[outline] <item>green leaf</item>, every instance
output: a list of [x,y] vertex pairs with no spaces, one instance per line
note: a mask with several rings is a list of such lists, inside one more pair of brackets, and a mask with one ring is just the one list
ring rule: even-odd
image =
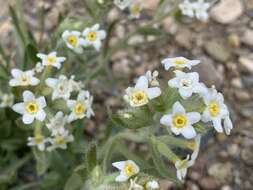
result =
[[64,187],[64,190],[80,190],[83,185],[83,182],[81,176],[76,173],[73,173],[68,179]]
[[[190,141],[188,141],[184,139],[182,139],[178,137],[174,137],[170,135],[165,135],[157,137],[158,140],[172,147],[188,148],[187,147]],[[194,142],[193,140],[192,142]]]
[[48,161],[46,157],[46,155],[44,151],[41,151],[34,147],[35,148],[32,148],[33,153],[36,160],[36,168],[38,175],[43,175],[46,171],[47,170],[49,165]]
[[175,102],[180,100],[180,96],[176,88],[172,88],[168,86],[163,90],[161,95],[157,98],[152,101],[151,102],[152,107],[158,112],[167,112],[171,111],[172,107]]
[[36,47],[34,45],[30,44],[28,44],[25,49],[24,62],[24,69],[28,69],[29,66],[34,67],[36,63],[40,61],[40,59],[36,56],[38,52]]
[[152,159],[156,168],[156,169],[160,176],[157,177],[162,177],[169,180],[174,182],[176,183],[180,183],[174,176],[173,174],[169,172],[169,170],[166,166],[162,157],[156,146],[156,144],[152,138],[151,138],[149,142],[150,147],[151,151]]
[[126,128],[135,129],[139,128],[146,127],[153,124],[152,114],[148,108],[149,107],[144,106],[140,108],[132,108],[125,110],[120,111],[116,114],[114,114],[110,116],[111,120],[115,125],[116,126]]
[[88,171],[92,171],[95,167],[97,164],[97,147],[95,143],[90,143],[90,144],[86,152],[86,156],[85,158]]
[[201,121],[200,122],[193,124],[193,126],[197,133],[202,134],[206,133],[211,127],[210,128],[208,124]]
[[20,24],[17,14],[15,10],[12,6],[9,6],[9,9],[10,15],[12,19],[12,21],[16,31],[17,31],[18,36],[22,42],[25,47],[26,41],[26,39],[24,34],[19,24]]
[[203,101],[203,98],[196,94],[192,96],[187,99],[186,100],[182,99],[180,101],[188,113],[189,112],[197,112],[202,113],[204,110],[206,106],[205,105]]
[[17,170],[25,164],[31,157],[31,155],[28,155],[20,159],[15,161],[16,162],[12,164],[5,168],[0,169],[2,170],[0,176],[0,185],[11,182],[14,177],[15,179],[16,173],[17,175]]

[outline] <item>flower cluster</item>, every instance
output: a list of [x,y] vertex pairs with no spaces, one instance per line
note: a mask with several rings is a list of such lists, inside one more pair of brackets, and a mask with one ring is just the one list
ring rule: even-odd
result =
[[104,30],[100,30],[100,25],[98,24],[96,24],[89,28],[90,27],[88,27],[83,30],[83,32],[76,31],[72,31],[66,30],[62,35],[62,37],[67,46],[67,47],[71,49],[77,53],[81,53],[83,52],[83,48],[86,48],[92,46],[98,51],[100,50],[102,43],[101,41],[105,39],[106,35],[106,33]]
[[[86,118],[90,118],[94,113],[91,106],[92,106],[93,98],[88,91],[83,89],[84,85],[80,82],[74,80],[74,76],[68,78],[64,75],[61,75],[57,78],[50,78],[48,76],[53,68],[60,69],[63,62],[67,59],[64,57],[57,57],[57,52],[52,52],[48,54],[37,53],[37,57],[41,60],[32,70],[23,71],[18,69],[12,69],[11,73],[13,78],[9,82],[10,87],[23,87],[18,90],[24,89],[22,95],[23,101],[15,104],[11,107],[14,111],[22,115],[22,120],[24,124],[34,124],[34,137],[28,137],[28,146],[37,146],[39,150],[43,151],[46,150],[51,151],[57,148],[66,149],[67,147],[67,143],[71,142],[75,139],[71,133],[70,123],[78,119]],[[13,101],[13,96],[6,96],[4,102],[5,106],[11,106]],[[64,110],[58,108],[54,109],[54,106],[47,106],[48,104],[53,105],[55,103]],[[41,128],[45,125],[47,130]],[[50,136],[46,137],[49,132]]]
[[129,9],[130,13],[130,18],[136,18],[136,19],[140,17],[142,9],[143,9],[143,0],[114,0],[114,4],[122,10]]
[[130,182],[129,189],[127,190],[145,190],[143,189],[152,190],[158,190],[159,188],[159,183],[155,180],[151,180],[142,185],[137,183],[138,177],[139,176],[137,176],[140,171],[140,170],[139,166],[133,161],[131,160],[128,160],[124,161],[114,162],[112,165],[119,170],[120,170],[120,172],[119,176],[117,176],[115,180],[118,182],[125,182],[129,180],[130,178]]
[[185,15],[191,18],[195,17],[200,20],[203,21],[207,21],[208,17],[209,17],[207,12],[210,6],[210,4],[206,2],[203,1],[205,0],[199,0],[196,2],[191,2],[188,0],[184,0],[180,5],[179,3],[179,7],[183,15]]
[[[183,57],[178,57],[174,58],[167,58],[162,60],[162,64],[166,70],[174,68],[175,77],[169,80],[167,88],[173,89],[177,92],[179,97],[172,103],[172,107],[166,109],[159,114],[160,118],[159,120],[161,125],[166,127],[175,137],[180,136],[188,140],[195,140],[192,156],[188,155],[182,160],[172,153],[172,162],[174,162],[177,172],[178,179],[183,180],[186,174],[187,168],[193,165],[198,154],[200,142],[200,134],[197,129],[197,126],[202,125],[212,125],[215,130],[219,133],[225,132],[228,136],[233,126],[229,114],[228,107],[225,105],[223,95],[217,91],[214,87],[209,88],[203,83],[199,82],[199,74],[195,72],[183,72],[184,67],[190,69],[201,62],[198,60],[190,60]],[[131,108],[147,106],[147,110],[151,106],[152,108],[152,102],[161,99],[164,93],[157,79],[158,75],[157,71],[153,72],[149,71],[144,75],[139,77],[134,87],[128,87],[125,91],[126,93],[124,98]],[[130,176],[138,173],[139,169],[131,162],[121,163],[114,163],[114,166],[122,170],[121,175],[115,180],[118,181],[124,180]],[[185,102],[193,103],[191,102],[194,97],[198,99],[198,104],[201,106],[197,109],[189,109],[189,107],[185,107]],[[131,175],[126,175],[129,170],[127,169],[121,169],[126,165],[131,165]]]

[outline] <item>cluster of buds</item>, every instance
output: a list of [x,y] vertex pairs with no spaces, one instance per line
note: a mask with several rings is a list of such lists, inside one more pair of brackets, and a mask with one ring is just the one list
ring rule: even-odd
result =
[[[75,80],[73,75],[69,79],[65,75],[61,75],[56,78],[50,78],[49,76],[53,68],[59,70],[66,59],[65,57],[58,57],[56,52],[52,52],[48,54],[37,53],[37,57],[41,60],[34,69],[23,71],[16,68],[11,70],[12,79],[10,79],[9,84],[10,86],[19,90],[23,91],[22,95],[23,101],[15,104],[11,107],[14,111],[22,115],[22,120],[25,125],[34,124],[34,137],[28,137],[28,146],[37,146],[40,151],[45,151],[43,150],[51,151],[57,148],[66,149],[67,147],[67,143],[71,142],[75,139],[71,133],[70,123],[78,119],[89,118],[94,114],[92,107],[93,98],[88,91],[84,90],[84,85],[80,82]],[[5,100],[6,104],[11,100]]]

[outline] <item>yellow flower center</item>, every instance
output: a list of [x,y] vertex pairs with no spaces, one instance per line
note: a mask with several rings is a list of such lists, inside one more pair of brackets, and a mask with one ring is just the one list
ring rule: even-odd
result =
[[54,57],[49,57],[48,56],[47,61],[49,65],[53,65],[56,61],[56,58]]
[[86,109],[84,105],[79,102],[79,103],[76,104],[74,108],[74,110],[75,114],[79,115],[84,113]]
[[37,144],[39,144],[43,142],[44,137],[40,135],[38,135],[34,137],[34,142]]
[[76,36],[72,35],[71,35],[67,38],[67,42],[73,46],[74,47],[76,47],[78,42],[78,40]]
[[28,85],[29,81],[29,79],[26,75],[22,75],[24,76],[21,76],[20,81],[21,79],[21,84],[24,85]]
[[97,35],[96,32],[92,31],[87,34],[87,39],[90,41],[95,41],[97,39]]
[[134,166],[131,164],[127,164],[124,168],[124,170],[125,174],[129,177],[133,176],[136,172]]
[[173,62],[177,65],[180,65],[185,64],[185,60],[182,60],[178,59]]
[[177,115],[173,117],[173,123],[176,128],[182,128],[186,126],[187,122],[187,118],[185,116],[181,115]]
[[58,143],[60,145],[65,144],[65,140],[64,137],[60,136],[56,136],[56,137],[55,141],[57,145]]
[[219,114],[220,108],[217,102],[212,102],[208,105],[208,109],[212,117],[215,117]]
[[131,99],[134,105],[143,105],[147,103],[148,102],[148,98],[145,92],[141,90],[137,90],[139,91],[136,91],[132,94]]
[[140,5],[136,4],[138,5],[133,5],[131,9],[131,13],[134,14],[139,14],[141,12],[141,8]]
[[39,108],[38,104],[35,102],[29,102],[27,103],[25,108],[28,113],[31,114],[36,114],[38,112]]

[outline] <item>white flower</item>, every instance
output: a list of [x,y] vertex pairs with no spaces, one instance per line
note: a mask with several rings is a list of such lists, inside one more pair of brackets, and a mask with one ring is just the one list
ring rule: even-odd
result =
[[67,102],[67,106],[70,108],[71,112],[68,118],[68,122],[71,122],[75,120],[84,118],[85,117],[90,118],[94,113],[91,106],[92,106],[93,98],[88,91],[80,91],[78,95],[77,100],[68,100]]
[[64,134],[65,130],[64,125],[66,124],[67,120],[67,116],[64,116],[63,112],[59,111],[59,113],[58,111],[54,117],[50,119],[50,122],[46,124],[47,128],[51,131],[52,135],[55,136],[58,134]]
[[12,109],[16,112],[23,115],[22,119],[25,124],[30,124],[36,119],[40,121],[44,121],[45,117],[46,119],[46,114],[44,110],[42,109],[46,107],[46,101],[44,97],[42,96],[38,98],[35,98],[34,94],[30,91],[24,91],[23,94],[23,98],[24,102],[20,103],[18,103],[12,106]]
[[185,67],[191,69],[191,67],[196,65],[200,63],[200,61],[198,60],[190,60],[183,57],[178,57],[174,58],[167,58],[163,60],[162,61],[163,66],[164,64],[165,70],[169,70],[172,67],[179,68],[183,68]]
[[50,139],[49,140],[49,141],[52,145],[47,148],[47,151],[51,151],[57,148],[66,149],[67,147],[67,143],[74,141],[74,139],[73,135],[69,134],[69,131],[65,130],[63,134],[58,134],[52,138]]
[[60,69],[61,67],[61,63],[65,61],[67,59],[64,57],[57,57],[57,53],[56,52],[52,52],[47,55],[47,54],[38,53],[37,56],[38,57],[41,59],[43,67],[44,66],[52,66],[58,68],[56,69]]
[[149,88],[148,85],[149,84],[148,80],[146,76],[141,76],[137,81],[135,87],[128,87],[126,90],[126,94],[124,97],[127,102],[129,102],[132,107],[136,107],[145,105],[146,104],[151,100],[161,95],[161,91],[159,87],[153,87]]
[[200,147],[201,136],[200,135],[196,135],[198,136],[195,139],[195,148],[191,156],[189,155],[187,155],[187,158],[183,160],[180,160],[176,161],[175,166],[177,170],[177,177],[179,180],[183,180],[185,177],[187,173],[188,168],[194,165],[198,155]]
[[189,73],[185,73],[181,71],[176,71],[176,77],[168,81],[168,85],[171,87],[180,89],[179,90],[179,92],[182,98],[185,99],[189,98],[194,93],[198,93],[203,94],[207,92],[207,89],[203,83],[199,83],[199,74],[195,72]]
[[85,41],[82,37],[81,39],[81,33],[78,31],[70,31],[66,30],[62,35],[62,37],[66,44],[68,48],[72,49],[73,50],[78,53],[82,53],[83,51],[82,47],[85,43]]
[[158,82],[157,78],[159,74],[159,72],[155,70],[153,73],[151,71],[147,71],[145,75],[147,78],[150,85],[151,86],[159,86],[159,82]]
[[38,62],[35,67],[35,69],[34,67],[35,72],[40,73],[43,71],[44,67],[41,62]]
[[12,77],[14,78],[9,81],[9,85],[13,87],[18,86],[29,86],[27,85],[36,86],[40,81],[40,80],[34,77],[34,71],[30,70],[26,71],[22,71],[18,69],[13,69],[12,68],[11,73]]
[[98,24],[96,24],[91,27],[92,28],[87,28],[83,31],[82,35],[83,35],[85,39],[84,40],[84,46],[94,46],[94,48],[98,51],[100,48],[102,44],[101,42],[106,36],[106,32],[103,30],[99,30],[100,25]]
[[170,127],[171,131],[176,135],[182,134],[185,138],[190,139],[194,138],[197,135],[194,128],[193,128],[192,124],[199,122],[201,118],[200,114],[197,112],[188,112],[187,114],[183,106],[178,102],[177,102],[173,104],[172,113],[170,114],[165,115],[160,119],[160,123],[166,126]]
[[192,3],[190,2],[188,1],[190,0],[183,0],[185,1],[179,4],[180,11],[181,9],[182,14],[188,16],[192,18],[194,17],[194,8]]
[[136,19],[140,18],[141,12],[143,8],[143,4],[142,1],[138,0],[135,1],[131,3],[129,8],[130,12],[130,18],[134,18]]
[[74,81],[75,77],[76,76],[72,75],[69,81],[71,87],[73,91],[80,91],[84,88],[84,84],[80,81],[75,81],[75,79]]
[[114,4],[122,10],[126,9],[130,4],[132,0],[114,0]]
[[194,2],[193,5],[193,6],[195,13],[196,18],[202,21],[207,21],[209,16],[208,15],[207,9],[208,10],[210,6],[210,3],[207,3],[202,0],[198,0],[198,2]]
[[225,115],[224,121],[224,125],[225,133],[228,135],[230,135],[231,130],[233,129],[233,125],[231,120],[229,116],[229,113],[226,117]]
[[146,184],[146,189],[149,190],[159,190],[160,188],[159,183],[155,180],[151,180],[153,181],[148,181]]
[[126,181],[131,177],[139,173],[140,169],[139,169],[138,165],[136,165],[134,161],[130,160],[126,160],[128,161],[121,161],[112,163],[112,165],[118,169],[119,171],[120,169],[120,175],[116,177],[115,181],[120,182]]
[[137,179],[137,177],[133,178],[135,179],[130,179],[130,185],[128,190],[144,190],[143,186],[140,185],[136,183]]
[[230,130],[233,128],[231,120],[229,118],[229,113],[227,107],[224,103],[224,99],[222,94],[217,92],[216,89],[210,88],[212,89],[209,89],[208,93],[203,96],[204,102],[206,106],[206,108],[203,113],[202,117],[202,121],[207,122],[212,121],[214,127],[217,132],[222,133],[223,131],[222,124],[222,120],[225,119],[224,123],[226,130],[225,128],[225,132],[230,133]]
[[12,94],[3,94],[1,98],[0,108],[1,106],[1,108],[10,107],[13,105],[14,101],[14,95]]
[[53,78],[49,78],[45,81],[47,86],[51,87],[53,90],[52,96],[52,100],[54,100],[58,98],[62,98],[66,100],[69,99],[70,96],[72,91],[73,90],[71,85],[67,77],[63,75],[60,75],[58,79]]
[[48,139],[47,140],[44,136],[40,135],[36,135],[33,137],[28,137],[28,141],[27,145],[30,146],[37,146],[40,151],[44,151],[45,149],[45,144],[47,143]]

